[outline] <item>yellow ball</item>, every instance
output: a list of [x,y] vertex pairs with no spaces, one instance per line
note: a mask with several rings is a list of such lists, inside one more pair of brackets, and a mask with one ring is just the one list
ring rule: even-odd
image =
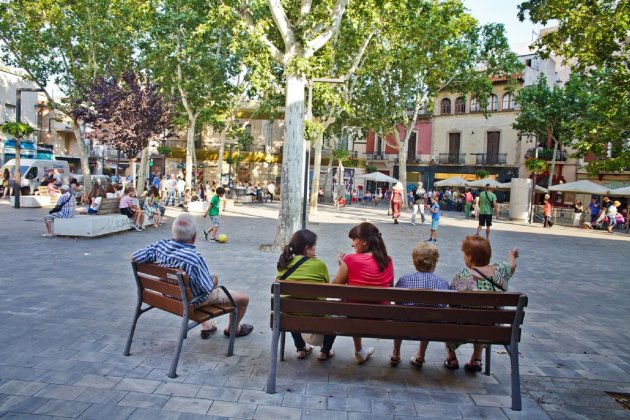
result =
[[217,242],[222,243],[226,243],[228,239],[228,236],[224,233],[217,236]]

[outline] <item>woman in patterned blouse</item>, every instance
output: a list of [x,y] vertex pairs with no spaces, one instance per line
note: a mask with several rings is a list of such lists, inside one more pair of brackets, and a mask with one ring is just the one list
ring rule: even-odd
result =
[[[519,255],[519,249],[515,248],[508,252],[508,262],[490,263],[492,253],[490,241],[477,235],[465,237],[461,248],[464,254],[464,260],[466,267],[458,271],[451,283],[450,288],[459,291],[490,291],[503,292],[507,291],[509,280],[515,272],[517,266],[516,261]],[[465,364],[465,369],[470,372],[480,372],[482,368],[481,357],[483,350],[483,344],[474,344],[474,350],[470,362]],[[460,343],[446,343],[448,358],[444,361],[444,367],[448,369],[458,369],[459,366],[455,352]]]

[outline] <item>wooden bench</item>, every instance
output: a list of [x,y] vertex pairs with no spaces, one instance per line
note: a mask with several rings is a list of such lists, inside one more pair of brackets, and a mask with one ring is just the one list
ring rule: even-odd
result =
[[[182,321],[175,354],[167,377],[173,378],[177,377],[176,371],[183,343],[189,331],[201,323],[222,315],[234,313],[234,319],[238,319],[238,309],[232,297],[224,286],[219,286],[229,299],[230,303],[204,306],[200,308],[194,307],[190,302],[192,298],[192,293],[190,289],[188,275],[179,269],[162,267],[154,264],[139,264],[132,261],[132,266],[137,286],[137,303],[134,317],[123,355],[129,356],[134,333],[138,319],[142,314],[152,309],[157,308],[175,315],[182,317]],[[232,357],[237,323],[233,321],[230,333],[227,355]],[[148,306],[142,308],[143,303]]]
[[[490,375],[491,344],[499,344],[505,346],[511,360],[512,396],[512,409],[521,411],[521,403],[518,346],[527,298],[523,293],[468,292],[440,291],[417,289],[380,288],[284,281],[275,281],[272,286],[272,306],[271,323],[272,333],[270,372],[266,389],[267,393],[275,393],[279,342],[281,333],[293,332],[410,340],[423,340],[465,343],[480,343],[486,345],[485,374]],[[413,306],[400,304],[385,304],[381,302],[405,302],[426,306]],[[280,352],[283,360],[284,344],[283,338]],[[354,302],[345,302],[350,297]]]

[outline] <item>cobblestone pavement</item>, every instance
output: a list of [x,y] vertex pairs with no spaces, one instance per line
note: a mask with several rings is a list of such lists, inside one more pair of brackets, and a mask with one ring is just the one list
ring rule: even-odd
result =
[[[136,249],[170,235],[170,226],[139,232],[127,232],[94,239],[42,238],[44,209],[15,209],[0,203],[0,247],[3,264],[0,273],[0,418],[65,417],[112,419],[272,418],[277,419],[384,419],[412,417],[443,418],[630,418],[630,414],[605,392],[630,393],[630,300],[629,235],[583,231],[555,226],[551,229],[499,221],[490,236],[496,259],[504,259],[513,245],[521,248],[518,270],[511,284],[511,290],[525,291],[529,298],[520,350],[524,411],[510,411],[509,357],[495,345],[492,376],[442,369],[444,354],[442,343],[430,343],[426,364],[420,372],[406,362],[395,368],[389,367],[390,340],[365,339],[377,349],[373,359],[360,366],[354,361],[351,338],[339,337],[335,343],[336,358],[320,364],[314,357],[298,361],[288,344],[286,361],[279,364],[278,394],[270,395],[263,391],[268,372],[270,348],[270,290],[278,254],[259,251],[259,245],[272,242],[277,221],[278,203],[230,207],[222,216],[222,231],[230,236],[227,245],[200,241],[197,247],[226,287],[249,292],[252,301],[245,320],[255,326],[254,334],[236,340],[235,357],[225,357],[228,341],[221,333],[203,341],[195,329],[185,342],[176,380],[166,377],[180,323],[177,317],[153,310],[140,318],[130,357],[121,356],[137,298],[128,257]],[[394,260],[396,277],[413,270],[410,253],[414,243],[428,237],[428,225],[411,227],[409,211],[403,214],[402,223],[394,226],[383,207],[351,206],[340,211],[324,206],[308,225],[319,235],[318,253],[334,275],[337,251],[351,252],[347,231],[356,223],[367,220],[377,223]],[[475,223],[455,214],[446,214],[440,226],[438,243],[441,255],[436,273],[449,280],[464,263],[459,246],[464,235],[474,233]],[[405,362],[413,355],[418,343],[403,342],[402,355]],[[471,346],[460,348],[459,362],[467,361]],[[168,209],[169,225],[177,210]],[[219,328],[224,329],[227,319],[218,318]]]

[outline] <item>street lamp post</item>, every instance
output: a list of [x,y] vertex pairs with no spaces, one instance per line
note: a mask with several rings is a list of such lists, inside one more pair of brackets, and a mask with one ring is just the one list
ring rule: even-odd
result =
[[[15,197],[14,202],[14,208],[19,209],[20,207],[21,182],[20,163],[20,156],[21,152],[20,147],[20,136],[16,136],[15,155],[14,185],[14,193]],[[45,92],[45,90],[40,88],[18,88],[16,91],[16,123],[21,124],[21,98],[22,92]]]

